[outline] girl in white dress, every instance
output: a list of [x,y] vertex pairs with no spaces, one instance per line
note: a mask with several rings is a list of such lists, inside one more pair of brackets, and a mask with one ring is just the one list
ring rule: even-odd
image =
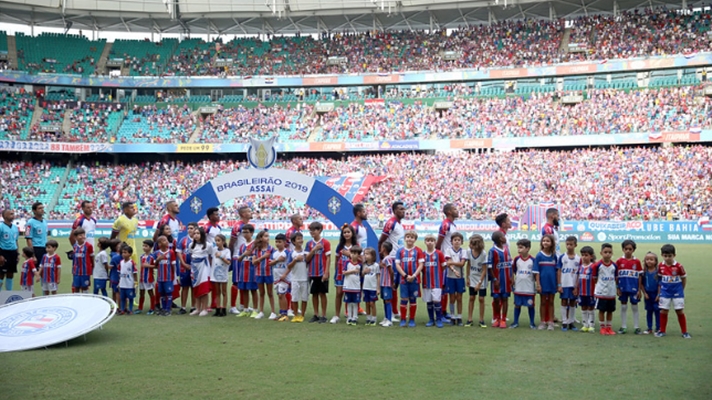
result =
[[206,240],[206,233],[203,228],[199,228],[194,232],[193,241],[187,252],[191,255],[191,276],[193,289],[193,293],[196,299],[196,310],[190,313],[191,315],[208,316],[208,297],[211,287],[210,279],[211,269],[211,260],[216,256],[216,248]]

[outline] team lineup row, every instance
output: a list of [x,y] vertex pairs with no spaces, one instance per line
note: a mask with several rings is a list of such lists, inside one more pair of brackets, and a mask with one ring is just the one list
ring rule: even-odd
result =
[[[479,325],[484,327],[484,298],[489,285],[493,302],[493,326],[506,328],[509,298],[514,297],[514,320],[509,328],[518,328],[521,307],[528,307],[530,327],[537,328],[534,322],[535,294],[541,294],[539,329],[554,330],[554,294],[560,293],[562,330],[579,330],[574,326],[576,306],[582,307],[582,332],[594,331],[594,308],[598,310],[601,334],[614,334],[611,324],[617,296],[621,303],[622,321],[620,333],[626,333],[628,301],[632,309],[635,333],[651,333],[654,318],[656,336],[665,336],[668,309],[672,306],[678,315],[683,336],[689,339],[684,312],[685,269],[675,261],[675,247],[666,244],[661,250],[664,262],[658,263],[656,254],[645,255],[645,269],[634,255],[635,243],[629,240],[622,243],[624,256],[613,263],[611,244],[604,244],[597,263],[592,247],[585,246],[577,256],[575,237],[566,238],[566,254],[558,254],[557,210],[548,210],[539,253],[530,257],[531,244],[527,239],[517,242],[518,257],[511,258],[505,232],[511,225],[505,213],[496,218],[499,229],[492,235],[493,247],[485,253],[484,238],[474,234],[469,241],[469,250],[462,248],[464,237],[456,229],[457,210],[450,203],[444,207],[445,217],[438,236],[425,236],[425,251],[415,246],[418,235],[413,231],[405,232],[400,222],[403,214],[403,203],[397,202],[392,205],[394,215],[385,226],[379,242],[380,263],[375,248],[366,246],[362,222],[365,212],[361,205],[354,207],[355,222],[343,227],[335,255],[336,314],[330,322],[339,323],[342,301],[348,305],[347,324],[356,324],[362,298],[366,305],[367,325],[376,325],[376,303],[379,296],[384,302],[383,326],[390,326],[396,318],[392,311],[399,306],[394,291],[400,290],[400,325],[414,327],[418,296],[426,302],[429,319],[426,325],[442,327],[444,323],[473,326],[474,301],[479,297]],[[325,323],[332,251],[330,243],[321,237],[322,225],[316,221],[308,227],[312,240],[304,245],[300,218],[293,218],[293,226],[287,233],[276,235],[273,248],[267,231],[255,232],[249,208],[243,206],[240,210],[241,221],[234,227],[229,244],[214,221],[217,209],[208,210],[208,223],[203,229],[192,223],[187,226],[188,235],[179,242],[173,238],[170,223],[175,215],[167,214],[156,233],[156,241],[143,241],[143,254],[136,263],[132,247],[117,239],[99,238],[100,252],[94,257],[92,244],[86,241],[84,228],[75,229],[72,261],[73,291],[87,291],[93,274],[95,292],[106,293],[106,283],[110,282],[121,313],[132,313],[135,285],[140,289],[139,311],[143,306],[144,296],[148,290],[152,312],[160,299],[160,315],[170,315],[173,298],[181,296],[181,313],[185,313],[188,290],[192,289],[195,308],[191,314],[208,315],[210,309],[216,309],[215,317],[227,315],[227,282],[232,271],[231,313],[264,318],[265,297],[269,300],[272,312],[270,319],[287,320],[291,310],[293,323],[303,321],[310,291],[314,315],[310,321]],[[56,293],[60,264],[55,241],[48,241],[45,254],[36,269],[31,248],[26,248],[21,280],[23,287],[31,289],[33,279],[41,279],[45,294]],[[641,331],[638,324],[638,302],[644,298],[647,315],[647,330]],[[467,323],[463,324],[461,299],[467,285],[470,293]],[[273,289],[279,298],[279,315],[275,313]],[[208,307],[208,295],[212,292],[212,304]]]

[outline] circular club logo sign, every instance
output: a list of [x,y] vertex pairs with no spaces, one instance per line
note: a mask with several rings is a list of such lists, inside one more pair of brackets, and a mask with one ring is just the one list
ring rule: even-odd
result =
[[22,312],[10,316],[0,320],[0,336],[10,336],[10,337],[35,335],[62,327],[76,318],[77,313],[74,309],[66,307],[47,307]]
[[5,303],[6,304],[12,303],[13,302],[20,301],[24,299],[22,296],[16,295],[12,295],[8,297]]

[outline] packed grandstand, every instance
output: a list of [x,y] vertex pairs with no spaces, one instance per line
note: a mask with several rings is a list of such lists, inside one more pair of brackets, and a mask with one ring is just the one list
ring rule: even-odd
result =
[[[438,155],[399,153],[379,155],[350,156],[344,159],[303,157],[282,160],[275,166],[317,177],[329,177],[353,171],[386,178],[371,187],[364,199],[370,217],[382,220],[390,215],[390,201],[394,198],[403,200],[407,207],[406,218],[413,220],[434,220],[440,218],[442,205],[451,201],[463,210],[464,219],[483,220],[503,211],[519,216],[527,205],[546,199],[558,199],[564,219],[586,220],[673,219],[697,220],[712,213],[712,146],[676,146],[663,148],[640,147],[562,151],[537,150],[497,153],[477,153],[465,152]],[[151,220],[159,217],[166,202],[171,199],[184,198],[208,181],[221,174],[248,167],[247,161],[210,160],[198,162],[177,161],[124,164],[80,162],[69,167],[48,162],[2,162],[3,206],[18,209],[21,215],[31,216],[30,206],[35,199],[48,203],[56,197],[56,206],[48,211],[51,219],[73,219],[83,198],[96,199],[96,217],[110,219],[116,215],[120,203],[128,199],[139,202],[139,218]],[[298,212],[310,217],[318,217],[317,213],[290,199],[256,196],[247,200],[261,219],[285,219]],[[237,219],[237,208],[241,203],[223,204],[223,215],[228,219]],[[59,182],[68,169],[66,181],[60,190]]]
[[[380,32],[329,32],[316,37],[308,35],[259,37],[236,37],[230,41],[219,37],[213,41],[167,38],[158,42],[131,40],[116,40],[110,49],[109,58],[121,60],[127,74],[134,76],[178,75],[183,76],[216,76],[291,75],[407,71],[442,71],[461,68],[524,66],[554,64],[573,61],[615,59],[657,55],[688,54],[709,50],[710,12],[647,8],[621,12],[617,15],[601,15],[583,16],[573,19],[569,29],[562,18],[550,21],[533,19],[500,21],[491,24],[473,25],[452,30]],[[18,35],[17,40],[18,69],[29,72],[64,73],[83,75],[103,74],[96,69],[107,40],[92,40],[76,35],[43,34],[36,36]],[[583,52],[562,51],[562,42],[577,44],[586,48]],[[336,65],[327,63],[328,57],[345,57],[347,61]],[[445,59],[442,52],[452,52],[461,55],[455,60]],[[229,65],[219,65],[218,59],[235,61]]]
[[[337,86],[281,87],[210,91],[157,87],[121,90],[56,86],[33,86],[10,83],[0,84],[0,141],[135,144],[209,144],[246,143],[250,137],[277,137],[280,143],[411,141],[551,137],[550,149],[508,148],[486,151],[368,153],[343,155],[282,154],[277,166],[326,179],[353,173],[378,177],[363,199],[371,218],[386,219],[393,198],[406,202],[408,220],[441,219],[442,204],[454,202],[470,220],[490,219],[501,211],[520,215],[528,205],[546,200],[557,201],[564,219],[579,220],[679,219],[696,220],[712,214],[712,148],[703,144],[587,147],[590,142],[569,142],[570,149],[553,149],[560,137],[644,133],[652,138],[663,132],[699,133],[710,128],[712,112],[706,65],[669,64],[668,68],[552,77],[459,82]],[[0,33],[1,69],[36,74],[66,74],[78,77],[109,76],[111,59],[115,75],[129,77],[187,76],[230,77],[380,73],[390,74],[408,71],[437,72],[498,67],[535,67],[573,62],[594,62],[601,66],[612,60],[668,56],[685,60],[710,51],[709,35],[712,12],[708,9],[648,9],[572,18],[509,20],[450,29],[319,33],[312,35],[242,35],[236,38],[137,40],[91,40],[82,35],[50,33],[35,35]],[[27,218],[34,200],[46,203],[50,219],[73,219],[83,198],[95,199],[97,218],[115,218],[120,202],[133,199],[139,206],[139,219],[156,219],[169,199],[183,199],[214,176],[249,167],[244,157],[198,159],[169,156],[162,162],[151,156],[140,162],[119,158],[109,163],[104,158],[24,157],[20,154],[2,161],[2,208],[11,207]],[[316,212],[291,199],[256,196],[246,200],[260,219],[284,219],[297,212],[316,218]],[[224,218],[237,219],[237,202],[222,204]]]

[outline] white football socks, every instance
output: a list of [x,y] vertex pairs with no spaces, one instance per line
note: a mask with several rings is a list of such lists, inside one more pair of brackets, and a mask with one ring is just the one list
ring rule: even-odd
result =
[[561,307],[560,305],[561,315],[561,323],[564,324],[564,325],[569,323],[567,312],[568,307],[562,305]]

